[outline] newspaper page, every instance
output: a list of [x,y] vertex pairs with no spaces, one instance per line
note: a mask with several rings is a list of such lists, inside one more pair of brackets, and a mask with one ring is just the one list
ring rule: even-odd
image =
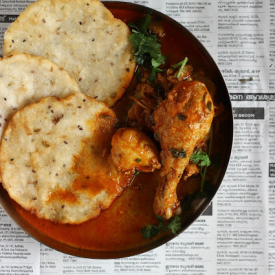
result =
[[[170,16],[182,24],[197,37],[213,57],[220,69],[227,85],[233,105],[234,121],[234,143],[230,163],[221,187],[212,203],[200,218],[182,234],[168,243],[154,250],[132,257],[113,260],[94,260],[75,257],[63,254],[38,243],[22,231],[0,207],[0,275],[31,274],[117,274],[128,275],[132,274],[203,275],[254,275],[275,274],[275,0],[162,0],[140,0],[138,1],[126,1],[148,6]],[[0,41],[2,45],[4,32],[22,10],[33,1],[27,0],[0,0]]]

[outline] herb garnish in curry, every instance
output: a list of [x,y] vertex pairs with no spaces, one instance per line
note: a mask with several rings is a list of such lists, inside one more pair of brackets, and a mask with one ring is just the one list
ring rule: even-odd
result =
[[[129,97],[136,102],[129,112],[129,118],[135,121],[140,119],[133,114],[142,112],[145,118],[143,122],[138,125],[141,128],[146,131],[145,124],[147,128],[155,130],[154,113],[163,100],[166,100],[167,95],[172,88],[177,85],[179,81],[192,81],[192,67],[185,68],[189,58],[186,57],[181,61],[167,69],[160,69],[159,66],[163,65],[166,58],[161,52],[161,47],[156,33],[152,33],[152,27],[150,24],[150,15],[146,15],[137,22],[137,24],[130,23],[129,26],[133,28],[130,37],[134,50],[135,60],[139,67],[139,72],[143,77],[141,81],[143,84],[136,85],[136,92],[134,97]],[[164,218],[169,219],[172,214],[165,214],[161,217],[156,214],[156,217],[159,222],[158,226],[151,224],[148,225],[141,230],[142,234],[145,239],[151,238],[155,236],[162,230],[166,231],[170,229],[175,235],[181,228],[181,218],[178,214],[164,225]],[[211,163],[207,153],[201,150],[202,145],[209,139],[203,137],[204,141],[192,154],[190,158],[190,162],[196,165],[200,168],[200,172],[202,179],[199,193],[192,197],[194,199],[198,197],[203,197],[207,194],[204,190],[204,185],[207,168]],[[184,148],[177,148],[171,147],[170,152],[173,158],[188,158]],[[184,121],[189,117],[181,112],[176,115],[178,119]],[[206,102],[206,107],[210,113],[212,106],[212,101]],[[195,168],[185,179],[193,174],[199,173]],[[156,94],[155,91],[166,90],[164,94]],[[161,140],[155,131],[155,137],[161,144]],[[151,123],[146,123],[146,116],[149,116]],[[159,36],[163,35],[162,30],[157,30]],[[162,192],[164,192],[165,187],[162,187]],[[211,149],[209,145],[209,154]],[[190,205],[190,197],[188,202]],[[209,140],[212,141],[212,136]],[[210,126],[212,121],[211,119]]]

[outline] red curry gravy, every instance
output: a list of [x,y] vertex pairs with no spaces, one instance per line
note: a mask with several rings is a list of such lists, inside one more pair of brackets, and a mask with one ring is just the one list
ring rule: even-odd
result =
[[[124,191],[122,195],[115,200],[109,209],[102,211],[98,217],[78,225],[58,224],[39,218],[35,215],[24,209],[14,202],[12,202],[18,213],[38,230],[54,239],[66,244],[77,247],[82,248],[101,251],[112,251],[140,246],[151,241],[143,239],[141,232],[142,228],[149,224],[158,224],[152,209],[158,179],[158,171],[151,173],[141,173],[135,177],[133,181]],[[184,36],[181,33],[166,22],[159,22],[164,29],[164,35],[160,39],[162,47],[162,52],[167,58],[165,64],[175,64],[182,60],[188,55],[189,63],[195,68],[202,68],[208,73],[210,70],[203,56],[197,48]],[[116,114],[119,120],[125,120],[127,112],[131,103],[127,94],[131,93],[131,87],[114,108]],[[111,10],[115,17],[120,19],[127,23],[134,22],[144,15],[133,11],[125,10]],[[82,187],[85,182],[89,185],[94,184],[96,180],[95,178],[87,180],[85,177],[78,177],[77,185]],[[96,184],[93,191],[100,192],[100,184]],[[187,184],[186,188],[189,189],[190,185]],[[102,183],[104,185],[109,183]]]

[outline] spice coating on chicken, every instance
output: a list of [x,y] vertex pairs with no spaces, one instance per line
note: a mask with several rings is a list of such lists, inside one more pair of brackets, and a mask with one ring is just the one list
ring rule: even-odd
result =
[[119,171],[127,173],[133,173],[137,170],[143,172],[151,172],[155,170],[161,168],[159,153],[158,149],[154,142],[145,134],[141,131],[137,129],[133,128],[120,128],[112,138],[112,144],[111,155],[114,163]]
[[189,159],[197,145],[202,143],[210,129],[214,114],[214,106],[210,95],[206,87],[203,83],[196,81],[185,81],[179,83],[169,92],[167,97],[157,109],[154,113],[154,119],[155,125],[153,129],[159,140],[162,150],[160,154],[162,163],[161,174],[162,178],[157,188],[156,194],[153,207],[155,214],[168,220],[180,210],[180,204],[177,198],[176,190],[177,186],[186,166],[188,165]]

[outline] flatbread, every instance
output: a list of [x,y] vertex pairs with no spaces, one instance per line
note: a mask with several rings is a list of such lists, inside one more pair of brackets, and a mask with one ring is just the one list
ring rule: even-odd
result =
[[132,175],[127,176],[117,171],[109,158],[111,146],[111,140],[117,121],[114,112],[105,105],[81,93],[77,93],[65,99],[59,99],[55,97],[47,97],[18,111],[11,119],[3,136],[0,149],[0,167],[2,184],[12,198],[24,208],[32,211],[39,217],[62,223],[78,224],[99,215],[100,211],[109,207],[114,200],[130,182]]
[[110,106],[114,104],[122,95],[132,79],[135,67],[135,63],[133,60],[132,46],[129,40],[130,31],[126,24],[119,19],[115,19],[109,10],[98,0],[40,0],[29,5],[11,25],[6,32],[4,37],[3,54],[8,55],[12,51],[19,51],[48,58],[62,67],[77,81],[82,92],[88,95],[106,103]]
[[62,98],[74,93],[80,92],[77,82],[63,69],[52,62],[41,57],[31,56],[27,54],[15,54],[15,55],[0,59],[0,137],[6,126],[7,122],[16,111],[29,104],[39,100],[44,97],[53,95]]

